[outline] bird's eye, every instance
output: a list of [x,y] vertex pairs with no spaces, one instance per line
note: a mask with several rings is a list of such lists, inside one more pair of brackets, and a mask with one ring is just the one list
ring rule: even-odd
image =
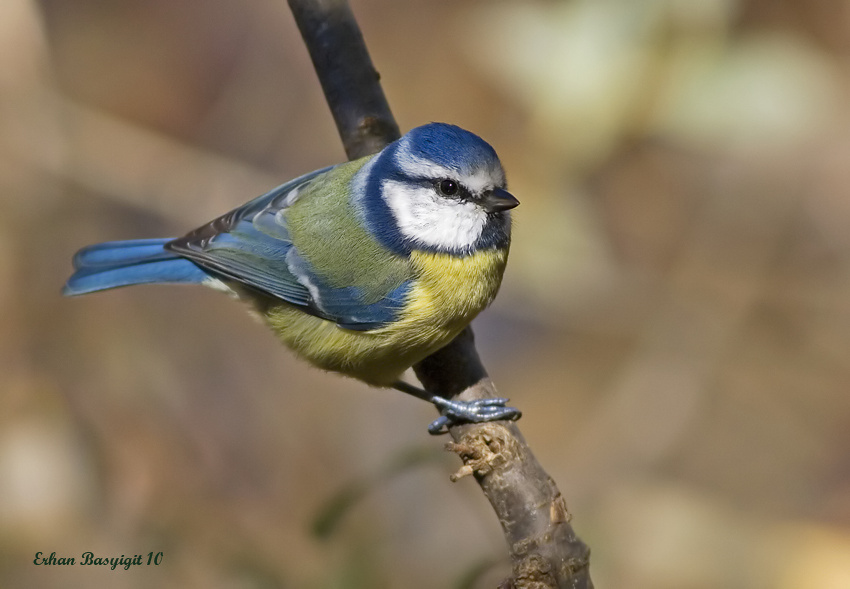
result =
[[454,181],[449,179],[445,179],[440,182],[439,187],[440,191],[447,196],[452,196],[458,193],[459,189],[458,184]]

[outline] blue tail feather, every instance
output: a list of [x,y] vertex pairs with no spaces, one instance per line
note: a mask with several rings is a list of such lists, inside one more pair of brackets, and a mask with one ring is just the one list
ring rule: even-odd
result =
[[83,248],[74,257],[75,272],[68,280],[63,290],[64,295],[71,296],[136,284],[159,283],[199,283],[210,276],[206,272],[192,262],[164,249],[164,245],[171,239],[145,239],[99,243]]
[[136,240],[113,241],[95,244],[84,247],[75,254],[73,262],[75,268],[99,266],[113,266],[118,263],[129,264],[135,261],[147,261],[155,258],[160,259],[175,258],[174,254],[166,251],[163,247],[170,239],[140,239]]

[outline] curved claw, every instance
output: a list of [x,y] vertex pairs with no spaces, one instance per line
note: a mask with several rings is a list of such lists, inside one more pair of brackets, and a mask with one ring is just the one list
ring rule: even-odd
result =
[[448,433],[448,429],[450,421],[447,417],[441,416],[429,424],[428,429],[429,434],[434,435],[439,435],[444,433]]
[[447,433],[450,426],[467,423],[478,423],[502,420],[518,420],[522,414],[518,409],[506,406],[509,399],[505,398],[488,398],[471,401],[459,401],[446,399],[442,397],[436,396],[431,400],[441,411],[441,416],[428,426],[429,433],[433,435]]

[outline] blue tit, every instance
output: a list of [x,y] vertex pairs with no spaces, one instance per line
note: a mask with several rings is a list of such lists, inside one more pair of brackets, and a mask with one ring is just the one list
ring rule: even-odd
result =
[[85,247],[74,256],[74,272],[64,288],[64,295],[78,295],[127,285],[153,283],[196,283],[223,290],[249,303],[286,345],[315,366],[356,378],[372,386],[395,388],[430,401],[439,407],[443,416],[428,428],[433,433],[452,423],[516,419],[520,413],[500,399],[463,403],[433,395],[399,380],[404,371],[453,340],[496,297],[508,257],[512,209],[520,203],[506,189],[505,173],[494,149],[477,135],[450,124],[432,123],[414,129],[374,155],[312,172],[282,185],[179,238],[107,242]]

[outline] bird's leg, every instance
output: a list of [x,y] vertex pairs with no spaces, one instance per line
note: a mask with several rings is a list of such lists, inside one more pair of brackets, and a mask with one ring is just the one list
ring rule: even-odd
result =
[[448,432],[449,426],[467,423],[478,423],[501,420],[518,420],[522,414],[517,408],[505,406],[509,399],[505,398],[489,398],[466,401],[451,400],[431,393],[402,381],[398,381],[392,385],[395,389],[434,404],[440,410],[441,416],[428,426],[429,434],[436,435]]

